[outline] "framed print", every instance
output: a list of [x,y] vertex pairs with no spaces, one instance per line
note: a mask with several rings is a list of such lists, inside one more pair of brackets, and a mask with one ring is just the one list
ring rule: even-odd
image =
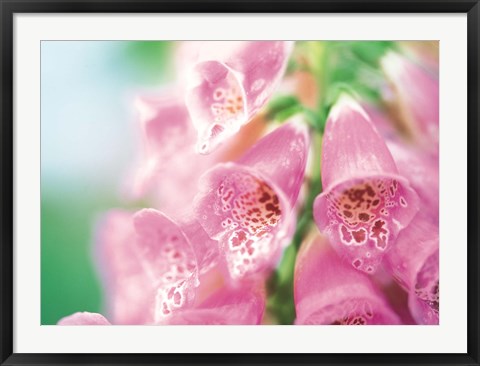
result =
[[479,1],[449,2],[269,2],[90,2],[2,1],[2,178],[1,365],[60,364],[277,364],[447,364],[478,365],[478,275],[478,67]]

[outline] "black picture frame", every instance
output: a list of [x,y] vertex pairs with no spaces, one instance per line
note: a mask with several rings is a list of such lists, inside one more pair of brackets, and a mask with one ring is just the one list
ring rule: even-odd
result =
[[[479,103],[480,99],[479,90],[479,35],[480,5],[478,0],[409,0],[397,1],[371,0],[367,1],[337,0],[276,0],[237,0],[226,2],[215,0],[140,0],[104,1],[83,0],[69,1],[49,0],[27,1],[0,0],[1,12],[1,115],[0,204],[1,208],[0,265],[0,365],[19,365],[60,364],[64,365],[171,364],[339,364],[446,365],[479,365],[479,301],[480,293],[479,270],[479,205],[479,155]],[[15,209],[13,199],[14,186],[13,177],[14,166],[13,82],[13,16],[17,13],[142,13],[146,12],[173,13],[415,13],[466,13],[468,25],[468,163],[468,303],[467,352],[463,354],[245,354],[27,354],[13,353],[13,280],[13,213]]]

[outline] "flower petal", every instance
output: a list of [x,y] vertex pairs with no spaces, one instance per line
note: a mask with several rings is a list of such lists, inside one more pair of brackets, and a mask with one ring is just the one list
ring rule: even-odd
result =
[[261,140],[236,163],[219,164],[204,175],[201,182],[201,189],[195,200],[195,210],[198,220],[210,237],[218,241],[219,253],[224,256],[224,260],[229,276],[233,279],[238,279],[250,274],[263,272],[275,265],[283,248],[291,239],[295,217],[293,210],[304,175],[308,148],[308,136],[304,129],[293,123],[289,123],[276,130]]
[[97,235],[97,254],[99,271],[106,290],[106,300],[107,315],[114,324],[145,324],[153,320],[150,310],[153,306],[154,296],[154,289],[141,264],[137,254],[135,233],[131,213],[125,211],[115,210],[105,214],[98,226]]
[[423,299],[419,298],[416,294],[410,292],[409,297],[409,308],[412,315],[418,324],[427,325],[439,325],[439,309],[432,308],[432,307],[428,302]]
[[397,174],[397,169],[393,159],[387,147],[361,106],[352,98],[344,93],[333,107],[328,118],[323,139],[322,152],[322,182],[324,187],[329,187],[339,182],[345,181],[355,177],[360,177],[389,174]]
[[238,163],[252,168],[260,172],[265,177],[272,182],[285,193],[292,207],[295,205],[304,177],[310,145],[310,139],[307,126],[299,117],[293,117],[291,120],[264,137],[259,141],[238,160]]
[[204,274],[218,264],[218,246],[216,241],[211,239],[197,219],[188,216],[184,221],[180,223],[181,228],[184,234],[188,239],[191,244],[193,251],[194,251],[197,262],[199,274]]
[[144,209],[134,214],[134,224],[137,235],[137,245],[138,255],[142,266],[149,277],[150,281],[156,289],[156,300],[154,312],[154,321],[157,322],[162,318],[170,316],[173,312],[183,307],[193,304],[195,293],[195,289],[198,285],[198,272],[196,259],[190,243],[178,225],[162,213],[152,209]]
[[392,157],[385,143],[371,124],[361,107],[350,98],[344,96],[334,107],[328,119],[324,138],[322,156],[322,181],[324,190],[314,201],[314,218],[321,231],[328,235],[332,244],[342,257],[346,258],[355,268],[368,273],[374,273],[386,252],[394,243],[399,232],[408,225],[418,210],[418,196],[410,186],[408,181],[399,175]]
[[151,324],[168,315],[178,308],[191,305],[194,299],[195,289],[198,285],[196,260],[189,242],[177,224],[158,211],[146,209],[134,214],[121,211],[111,211],[101,222],[97,249],[100,268],[107,292],[106,302],[109,316],[115,324]]
[[270,269],[278,259],[281,249],[286,243],[287,235],[291,226],[291,214],[292,210],[282,191],[267,181],[256,171],[241,165],[232,163],[218,165],[204,175],[201,184],[201,189],[196,199],[195,210],[198,220],[210,237],[218,241],[220,255],[223,256],[229,275],[234,279],[238,279],[250,274]]
[[400,320],[374,286],[369,277],[355,270],[347,263],[342,262],[333,250],[328,246],[326,237],[319,236],[303,244],[298,255],[295,268],[294,287],[294,295],[297,315],[296,324],[360,325],[380,324],[399,324]]
[[200,42],[195,45],[197,52],[191,52],[195,61],[191,66],[188,78],[186,102],[193,122],[198,132],[197,151],[203,154],[207,154],[214,150],[225,138],[233,135],[245,124],[250,120],[265,103],[277,86],[285,70],[288,58],[292,48],[292,42],[276,41],[253,41],[249,42]]
[[103,315],[97,313],[83,312],[78,312],[63,318],[58,321],[57,325],[69,326],[72,325],[112,325]]
[[425,216],[423,213],[419,213],[408,227],[399,234],[395,247],[386,255],[388,266],[394,277],[409,293],[409,301],[410,309],[416,321],[422,324],[438,324],[439,304],[439,237],[438,226],[432,223],[429,217]]
[[195,139],[195,132],[191,127],[191,123],[188,112],[180,96],[174,89],[167,89],[162,94],[154,95],[145,95],[138,97],[135,103],[139,114],[141,124],[144,131],[144,138],[147,149],[160,158],[164,157],[168,157],[179,149],[186,149],[194,150],[189,145],[194,143]]
[[265,293],[248,284],[244,284],[238,288],[223,287],[200,305],[193,309],[189,309],[180,312],[168,320],[168,324],[214,325],[237,325],[260,324],[263,317],[265,306]]

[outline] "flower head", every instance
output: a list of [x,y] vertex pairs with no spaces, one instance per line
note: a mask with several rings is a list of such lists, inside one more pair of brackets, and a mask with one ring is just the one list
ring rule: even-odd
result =
[[187,71],[186,103],[193,123],[198,132],[197,145],[197,151],[203,154],[207,154],[214,150],[224,139],[236,133],[244,124],[248,123],[272,94],[284,73],[293,42],[277,41],[212,42],[191,42],[186,47],[194,48],[185,53],[190,60]]
[[149,277],[155,292],[154,320],[157,321],[162,318],[169,316],[178,309],[193,304],[195,293],[195,289],[198,285],[198,267],[194,251],[188,238],[179,226],[161,212],[151,209],[143,209],[134,215],[133,219],[137,235],[137,250],[142,266]]
[[210,237],[218,241],[219,249],[228,273],[235,280],[250,274],[261,272],[272,267],[277,261],[281,251],[291,238],[292,232],[292,224],[295,220],[294,209],[304,175],[309,145],[309,139],[306,127],[298,122],[290,122],[277,129],[262,139],[235,163],[218,164],[202,177],[200,190],[195,201],[195,212],[198,220]]
[[265,294],[263,290],[252,284],[248,283],[235,287],[224,286],[217,291],[200,304],[193,308],[184,310],[176,313],[176,315],[166,320],[168,324],[177,324],[214,325],[250,325],[260,324],[263,316],[265,305]]
[[324,190],[316,199],[314,205],[314,218],[321,231],[328,235],[332,244],[341,256],[350,262],[355,268],[368,273],[374,273],[386,252],[393,246],[398,233],[409,224],[418,209],[418,197],[405,178],[399,175],[393,159],[385,143],[373,126],[365,112],[352,98],[343,95],[332,110],[327,121],[322,150],[322,182]]
[[438,324],[439,316],[439,243],[438,226],[432,224],[430,218],[423,213],[419,213],[408,227],[399,234],[396,245],[386,256],[388,267],[397,281],[409,292],[409,307],[412,315],[419,324]]
[[296,324],[362,325],[379,324],[398,324],[400,320],[377,290],[368,276],[355,270],[348,264],[343,262],[329,246],[326,237],[322,236],[317,237],[303,244],[298,255],[295,268],[294,289],[295,304],[297,316]]
[[100,257],[100,268],[103,272],[107,294],[107,306],[109,315],[114,324],[150,324],[170,315],[177,310],[193,303],[196,285],[198,287],[198,273],[196,259],[191,244],[179,226],[163,214],[155,210],[145,209],[132,216],[130,213],[115,211],[108,214],[101,225],[97,249]]

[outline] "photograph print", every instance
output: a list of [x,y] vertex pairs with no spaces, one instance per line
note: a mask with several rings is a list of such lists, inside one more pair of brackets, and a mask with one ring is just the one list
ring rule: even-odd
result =
[[41,324],[48,325],[436,325],[440,323],[439,278],[439,42],[431,41],[41,41]]

